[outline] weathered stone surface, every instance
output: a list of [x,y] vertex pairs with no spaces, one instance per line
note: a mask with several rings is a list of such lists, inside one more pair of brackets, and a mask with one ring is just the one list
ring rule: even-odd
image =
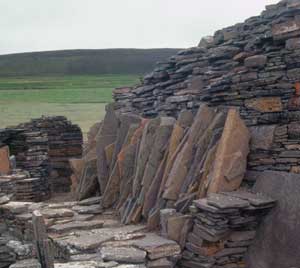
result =
[[82,159],[69,159],[70,166],[74,174],[78,179],[78,181],[82,173],[85,163],[86,162]]
[[286,39],[299,35],[300,29],[300,23],[299,19],[293,19],[295,20],[290,20],[285,22],[273,25],[272,30],[273,37],[277,40]]
[[[120,194],[120,199],[119,197],[117,208],[121,207],[125,201],[130,195],[132,191],[133,182],[133,178],[135,170],[135,164],[137,160],[137,155],[138,145],[142,135],[143,130],[145,125],[141,124],[142,125],[132,125],[129,130],[128,134],[126,138],[126,143],[122,149],[118,156],[118,166],[120,174],[120,182],[117,189]],[[107,194],[110,195],[110,193],[108,190]]]
[[248,109],[252,109],[261,112],[266,112],[264,113],[273,112],[280,112],[283,110],[283,106],[281,100],[281,98],[275,97],[269,97],[267,98],[258,98],[254,99],[246,100],[245,105]]
[[300,202],[299,198],[300,184],[299,175],[290,173],[281,172],[265,171],[260,177],[255,186],[255,191],[265,194],[277,200],[277,205],[269,215],[265,219],[263,223],[259,229],[257,237],[253,245],[250,249],[248,259],[248,265],[252,268],[268,268],[297,267],[300,262],[300,257],[298,253],[299,229],[300,208],[299,207]]
[[97,197],[93,197],[86,199],[83,200],[79,202],[78,201],[78,205],[83,206],[87,206],[92,205],[101,204],[102,198],[103,197],[95,196]]
[[291,50],[299,49],[300,47],[300,42],[299,38],[292,38],[294,39],[290,39],[286,41],[286,49]]
[[106,114],[96,138],[97,165],[98,174],[97,178],[100,186],[101,193],[104,193],[108,179],[109,173],[109,167],[106,159],[105,148],[109,145],[115,142],[117,138],[117,132],[119,125],[119,120],[114,110],[114,104],[110,104],[106,106]]
[[73,217],[74,213],[72,210],[68,209],[60,208],[62,209],[45,209],[41,210],[42,215],[46,218],[50,219],[51,218],[58,218]]
[[272,126],[262,126],[252,127],[249,129],[251,134],[251,150],[267,150],[271,149],[272,146],[274,141],[275,136],[275,132],[276,126],[274,125],[270,125]]
[[2,205],[7,204],[10,200],[8,196],[1,196],[0,199],[0,205]]
[[120,115],[119,119],[120,121],[120,125],[114,148],[114,151],[111,162],[110,163],[110,169],[111,171],[114,167],[117,157],[121,150],[127,136],[129,130],[132,125],[138,125],[140,124],[142,119],[141,118],[140,116],[132,114],[123,114],[125,115]]
[[228,196],[220,194],[209,194],[207,200],[208,201],[207,204],[218,208],[219,209],[234,209],[245,208],[249,206],[250,204],[249,202],[241,199],[232,197],[233,196]]
[[55,243],[58,247],[63,249],[68,248],[74,249],[75,251],[82,252],[92,251],[97,249],[105,242],[117,240],[121,241],[125,241],[131,239],[133,234],[144,230],[146,226],[140,225],[130,225],[126,226],[111,228],[107,228],[95,229],[87,231],[79,231],[69,236],[55,239]]
[[72,209],[78,213],[81,214],[101,214],[103,211],[102,206],[99,204],[95,204],[97,205],[80,206],[74,206]]
[[173,263],[166,258],[161,258],[163,259],[153,260],[155,261],[150,261],[147,263],[147,267],[150,268],[171,268],[175,265]]
[[[89,260],[101,261],[102,259],[99,253],[95,253],[91,254],[82,254],[74,255],[70,256],[70,261],[74,262],[77,261],[91,261]],[[117,263],[116,264],[117,266]]]
[[165,257],[174,256],[179,255],[181,251],[179,245],[175,242],[171,240],[166,239],[154,234],[147,234],[146,237],[138,240],[134,241],[134,245],[139,248],[148,252],[148,258],[151,260],[159,259]]
[[32,203],[28,202],[9,202],[9,203],[2,205],[1,208],[5,210],[9,211],[14,214],[20,214],[24,213],[28,211],[28,209]]
[[135,175],[133,182],[133,195],[137,197],[138,196],[142,186],[141,184],[142,184],[143,177],[147,162],[148,161],[155,138],[155,134],[156,130],[160,123],[159,117],[148,121],[145,126],[140,144],[140,146],[137,159]]
[[163,195],[164,199],[177,200],[181,188],[187,175],[192,160],[193,154],[193,150],[194,146],[198,139],[203,133],[206,129],[212,120],[215,114],[213,110],[204,105],[202,105],[199,109],[194,122],[191,128],[186,142],[174,161],[173,166],[171,170],[165,187],[165,191]]
[[160,165],[161,160],[162,160],[170,138],[175,122],[175,118],[165,117],[161,117],[159,126],[156,131],[154,143],[152,145],[152,149],[147,163],[145,169],[142,181],[142,189],[139,198],[139,202],[143,205],[145,198],[146,194],[157,171]]
[[256,56],[252,56],[245,59],[245,63],[244,61],[246,67],[255,68],[261,68],[265,66],[267,62],[267,56],[263,55],[254,55]]
[[145,263],[146,259],[146,252],[142,250],[137,249],[133,247],[102,247],[100,251],[100,253],[104,261],[114,261],[120,263],[137,264],[141,263],[141,264]]
[[77,193],[77,198],[78,200],[82,200],[90,197],[96,194],[99,189],[99,187],[97,177],[97,160],[95,159],[91,160],[86,163],[81,176],[79,186],[78,184]]
[[238,111],[231,109],[228,114],[223,132],[220,142],[218,146],[211,176],[211,181],[208,188],[208,193],[215,193],[223,191],[232,191],[237,189],[240,185],[246,171],[247,159],[249,151],[249,144],[250,136],[249,131],[240,117]]
[[63,224],[59,224],[51,226],[49,229],[50,232],[59,233],[63,233],[76,230],[87,230],[99,228],[103,227],[104,222],[101,220],[92,220],[90,221],[85,221],[87,222],[80,221],[76,221],[68,223]]
[[9,173],[10,171],[9,151],[9,147],[7,146],[5,146],[0,148],[0,175],[5,175]]
[[182,215],[178,214],[180,215],[171,216],[167,221],[167,237],[172,240],[176,241],[177,243],[182,244],[182,242],[185,238],[183,237],[188,235],[187,234],[189,230],[185,230],[184,232],[184,226],[189,224],[190,220],[191,222],[191,217],[188,215]]
[[13,268],[41,268],[41,264],[35,259],[29,259],[31,260],[26,260],[20,261],[8,267]]
[[75,262],[63,263],[59,263],[55,264],[55,268],[107,268],[118,267],[118,264],[114,262],[110,262],[92,261],[79,261],[81,262],[76,261]]

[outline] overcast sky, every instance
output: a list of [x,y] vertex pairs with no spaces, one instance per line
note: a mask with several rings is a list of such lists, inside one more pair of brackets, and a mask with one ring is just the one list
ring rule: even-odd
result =
[[273,0],[0,0],[0,54],[20,52],[67,49],[108,48],[148,48],[171,47],[182,48],[196,45],[202,36],[211,35],[216,30],[242,21],[251,16],[260,14],[266,5],[278,2]]

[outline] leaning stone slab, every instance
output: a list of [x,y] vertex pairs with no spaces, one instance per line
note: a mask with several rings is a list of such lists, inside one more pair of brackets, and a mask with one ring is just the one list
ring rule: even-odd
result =
[[96,144],[97,164],[98,176],[97,176],[100,187],[101,193],[103,193],[106,187],[107,182],[109,174],[109,163],[107,163],[105,149],[108,145],[112,144],[116,141],[117,137],[117,131],[120,123],[118,118],[114,110],[114,104],[110,104],[106,106],[106,114],[100,129],[96,137]]
[[188,173],[190,167],[192,163],[193,155],[193,151],[194,147],[198,140],[205,131],[213,119],[215,115],[215,111],[207,106],[203,104],[199,109],[192,125],[186,142],[174,161],[173,166],[168,177],[165,187],[165,191],[163,195],[163,198],[171,200],[177,200],[182,186]]
[[226,121],[220,142],[218,146],[211,176],[211,180],[208,189],[208,193],[216,193],[224,191],[233,191],[239,188],[246,172],[247,158],[249,151],[250,134],[245,124],[240,117],[238,111],[230,108]]
[[261,174],[254,187],[255,191],[269,196],[277,201],[276,207],[268,214],[259,228],[256,238],[253,244],[250,248],[247,260],[247,267],[252,268],[273,268],[294,267],[298,267],[300,263],[299,247],[300,235],[299,229],[300,227],[300,175],[298,174],[270,171],[266,171]]
[[135,247],[105,247],[101,248],[100,253],[104,261],[114,261],[120,263],[137,264],[141,263],[141,264],[145,263],[146,259],[146,252],[142,250],[134,248]]
[[121,150],[126,138],[131,125],[139,125],[142,119],[138,115],[132,114],[123,114],[125,115],[120,115],[119,119],[120,121],[120,125],[117,136],[112,157],[111,163],[109,163],[110,167],[110,171],[112,171],[113,168],[117,159],[117,157]]
[[[171,117],[160,117],[160,124],[156,131],[154,143],[152,144],[152,148],[144,173],[142,183],[142,190],[139,198],[139,202],[143,205],[145,198],[146,194],[157,171],[164,156],[165,151],[169,142],[170,137],[175,123],[175,119]],[[144,211],[145,215],[147,213]]]
[[98,160],[94,159],[87,162],[86,163],[82,172],[77,190],[77,198],[80,200],[88,198],[92,196],[97,192],[98,188],[97,174],[97,161]]
[[0,148],[0,175],[7,175],[10,171],[9,151],[9,147],[7,146],[5,146]]

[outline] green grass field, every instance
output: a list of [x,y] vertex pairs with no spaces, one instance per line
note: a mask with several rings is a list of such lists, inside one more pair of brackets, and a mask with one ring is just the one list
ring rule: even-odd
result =
[[80,125],[85,134],[91,125],[99,121],[103,118],[105,104],[112,101],[112,90],[117,87],[135,85],[138,81],[139,77],[134,75],[101,75],[97,76],[72,76],[50,77],[24,77],[0,78],[0,128],[17,124],[44,115],[64,115],[75,123]]

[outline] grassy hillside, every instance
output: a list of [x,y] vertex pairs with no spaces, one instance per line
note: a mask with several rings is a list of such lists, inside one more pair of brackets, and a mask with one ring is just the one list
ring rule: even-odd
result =
[[97,76],[80,76],[32,77],[20,77],[0,78],[0,128],[28,121],[32,118],[36,118],[45,115],[63,115],[79,125],[85,134],[95,122],[100,121],[103,117],[105,112],[104,108],[107,103],[112,101],[112,90],[117,87],[124,86],[129,86],[138,83],[139,76],[135,75],[101,75]]
[[179,49],[102,49],[98,50],[66,50],[60,51],[38,52],[4,55],[0,55],[0,76],[4,77],[11,76],[33,76],[66,75],[84,75],[107,74],[143,74],[151,71],[153,68],[156,62],[165,60],[176,53]]

